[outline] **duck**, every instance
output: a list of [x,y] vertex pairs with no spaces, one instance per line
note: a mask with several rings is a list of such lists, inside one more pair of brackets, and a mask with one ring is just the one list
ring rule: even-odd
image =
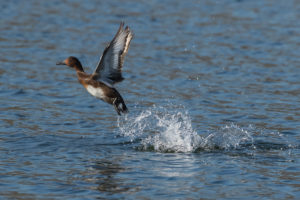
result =
[[133,33],[127,25],[124,29],[124,22],[121,22],[119,28],[114,37],[104,50],[94,71],[92,74],[87,74],[84,70],[81,63],[77,57],[71,56],[62,61],[55,63],[58,65],[65,65],[75,70],[76,72],[79,83],[93,96],[107,103],[112,105],[116,111],[118,115],[128,112],[128,109],[121,95],[118,91],[114,86],[115,84],[120,82],[124,80],[122,74],[122,70],[125,57],[129,49],[130,43],[133,37]]

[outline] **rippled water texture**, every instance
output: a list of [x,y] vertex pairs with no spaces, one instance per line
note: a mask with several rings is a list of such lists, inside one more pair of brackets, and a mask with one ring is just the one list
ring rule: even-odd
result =
[[[0,199],[242,199],[297,199],[300,195],[300,61],[300,1],[261,0],[173,1],[91,1],[40,1],[36,0],[20,1],[11,0],[0,3],[0,146]],[[124,98],[130,112],[127,116],[118,117],[112,107],[89,95],[77,81],[75,72],[64,66],[58,66],[54,64],[71,55],[78,57],[82,62],[87,72],[92,72],[104,48],[112,38],[122,20],[134,31],[134,38],[124,64],[124,81],[116,86]]]

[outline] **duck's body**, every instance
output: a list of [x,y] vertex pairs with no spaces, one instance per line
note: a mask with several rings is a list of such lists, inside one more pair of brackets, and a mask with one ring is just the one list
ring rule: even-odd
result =
[[62,62],[56,64],[63,65],[67,65],[70,67],[75,69],[77,73],[78,80],[91,95],[108,103],[113,105],[118,114],[127,112],[128,110],[122,97],[120,94],[113,86],[115,83],[120,82],[124,79],[122,76],[121,71],[125,56],[128,50],[132,37],[132,33],[127,26],[124,30],[122,22],[117,33],[114,38],[104,51],[102,56],[93,74],[89,74],[85,73],[79,60],[75,57],[69,57]]
[[108,103],[113,105],[120,116],[120,112],[127,112],[128,110],[122,97],[116,89],[108,84],[101,81],[98,81],[93,75],[89,75],[83,72],[77,72],[77,76],[79,81],[91,95]]

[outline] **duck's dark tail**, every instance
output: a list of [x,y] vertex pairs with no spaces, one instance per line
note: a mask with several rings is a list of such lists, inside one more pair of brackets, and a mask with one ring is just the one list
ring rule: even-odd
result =
[[120,114],[121,116],[121,112],[123,113],[127,113],[128,111],[127,107],[126,106],[124,101],[121,96],[117,98],[115,98],[114,102],[113,100],[113,105],[115,109],[119,116]]

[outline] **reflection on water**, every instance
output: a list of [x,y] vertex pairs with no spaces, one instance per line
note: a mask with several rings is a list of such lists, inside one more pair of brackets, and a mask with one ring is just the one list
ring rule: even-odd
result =
[[[1,1],[0,72],[0,197],[7,199],[25,198],[30,199],[83,199],[128,199],[189,199],[209,198],[218,199],[247,198],[293,199],[297,198],[299,183],[299,114],[300,73],[298,52],[300,35],[299,14],[300,4],[296,1],[263,0],[243,1],[195,1],[121,1],[117,0],[105,2],[95,0],[79,1],[44,1],[31,0],[27,1]],[[92,72],[103,50],[117,29],[121,21],[125,21],[134,32],[134,38],[124,64],[124,81],[116,86],[124,98],[131,112],[127,116],[117,117],[111,107],[87,94],[77,82],[75,71],[54,64],[70,55],[78,57],[82,62],[87,72]]]
[[114,163],[109,160],[100,160],[92,167],[98,171],[99,172],[99,176],[97,179],[97,184],[99,184],[98,188],[97,189],[102,192],[114,193],[125,192],[127,191],[131,188],[123,184],[123,180],[119,178],[115,178],[114,175],[120,173],[125,170],[121,168],[123,167],[121,166],[116,163]]

